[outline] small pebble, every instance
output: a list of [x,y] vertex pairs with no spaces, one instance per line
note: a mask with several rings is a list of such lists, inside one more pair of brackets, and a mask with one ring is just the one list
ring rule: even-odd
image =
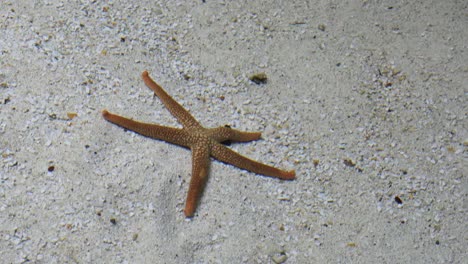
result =
[[287,256],[283,253],[285,252],[280,252],[282,253],[276,254],[272,257],[273,262],[277,264],[279,264],[283,263],[287,260]]
[[266,73],[262,72],[261,73],[257,73],[250,76],[249,79],[250,80],[255,83],[258,84],[265,84],[267,81],[267,77]]
[[319,23],[318,28],[320,31],[325,31],[326,27],[324,24],[320,24]]

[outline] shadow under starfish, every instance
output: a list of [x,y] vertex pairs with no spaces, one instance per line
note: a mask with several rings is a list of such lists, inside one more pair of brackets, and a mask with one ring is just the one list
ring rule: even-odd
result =
[[108,121],[122,127],[148,137],[164,141],[191,149],[192,153],[192,175],[184,211],[185,217],[192,217],[196,209],[198,200],[203,190],[209,170],[210,160],[210,156],[220,161],[255,173],[285,180],[291,180],[295,179],[295,170],[287,171],[263,164],[245,157],[233,151],[220,143],[228,141],[235,142],[247,142],[256,140],[260,138],[261,133],[257,132],[246,132],[233,129],[228,126],[223,126],[215,128],[205,128],[201,126],[195,118],[169,95],[155,82],[150,78],[147,71],[142,72],[142,78],[145,83],[161,100],[165,106],[176,119],[182,124],[183,128],[175,128],[152,124],[143,123],[117,115],[111,113],[106,110],[102,110],[103,117]]

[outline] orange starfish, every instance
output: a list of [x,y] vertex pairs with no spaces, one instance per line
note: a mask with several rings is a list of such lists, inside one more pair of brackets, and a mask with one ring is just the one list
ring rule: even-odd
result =
[[108,121],[122,127],[148,137],[161,140],[191,149],[192,153],[192,176],[186,201],[184,213],[186,217],[192,217],[196,209],[199,197],[202,192],[208,175],[210,160],[210,155],[218,160],[255,173],[277,178],[284,180],[291,180],[295,179],[295,171],[285,171],[249,159],[235,152],[220,143],[227,142],[225,141],[246,142],[260,139],[261,133],[257,132],[244,132],[233,129],[228,126],[213,128],[205,128],[200,125],[190,113],[179,104],[156,83],[150,78],[147,71],[142,72],[142,79],[149,88],[153,90],[173,116],[182,124],[183,129],[162,126],[155,124],[148,124],[135,121],[111,113],[106,110],[102,110],[103,117]]

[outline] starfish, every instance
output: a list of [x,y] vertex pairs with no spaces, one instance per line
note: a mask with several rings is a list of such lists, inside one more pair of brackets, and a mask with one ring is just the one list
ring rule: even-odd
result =
[[182,124],[183,128],[175,128],[152,124],[143,123],[117,115],[111,113],[106,110],[102,111],[103,118],[108,121],[122,127],[148,137],[161,140],[188,148],[192,151],[192,176],[190,182],[184,213],[186,217],[193,217],[200,196],[203,190],[208,175],[210,162],[210,156],[218,160],[255,173],[284,180],[291,180],[295,179],[295,171],[285,171],[247,158],[233,151],[221,143],[228,142],[248,142],[260,139],[261,133],[257,132],[246,132],[233,129],[228,126],[223,126],[215,128],[208,128],[202,127],[196,119],[155,82],[150,77],[147,71],[142,72],[142,78],[144,82],[160,99],[172,115]]

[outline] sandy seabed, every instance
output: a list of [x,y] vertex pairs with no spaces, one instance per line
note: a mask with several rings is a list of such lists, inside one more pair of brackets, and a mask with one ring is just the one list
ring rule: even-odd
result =
[[[468,1],[187,1],[6,1],[0,1],[0,253],[2,263],[466,263],[467,255],[467,157]],[[210,177],[194,218],[185,219],[183,210],[191,172],[191,155],[188,150],[138,135],[108,123],[101,116],[102,108],[141,121],[171,126],[180,126],[141,80],[139,75],[145,70],[205,126],[212,127],[228,124],[237,129],[263,132],[261,141],[229,146],[241,154],[279,168],[296,170],[297,180],[288,182],[260,176],[213,160]],[[267,82],[258,84],[249,80],[253,74],[266,74]]]

